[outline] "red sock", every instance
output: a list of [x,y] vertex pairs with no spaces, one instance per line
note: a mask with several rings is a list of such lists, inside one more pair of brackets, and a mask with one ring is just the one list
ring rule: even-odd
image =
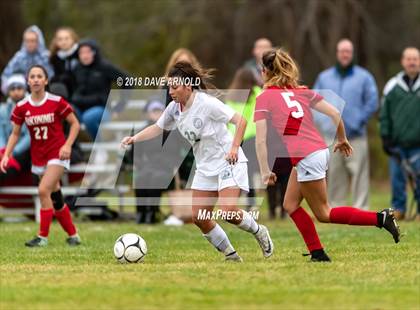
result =
[[53,217],[53,210],[52,208],[48,209],[45,209],[41,208],[40,213],[40,223],[39,236],[47,238],[49,234],[49,230]]
[[361,210],[356,208],[343,206],[344,207],[336,207],[331,209],[330,214],[330,223],[343,224],[353,225],[368,226],[377,226],[378,222],[378,217],[376,212]]
[[301,206],[296,210],[290,216],[294,222],[301,234],[306,244],[309,251],[311,252],[315,250],[324,249],[319,239],[314,223],[311,218],[305,210]]
[[55,216],[64,230],[66,231],[69,236],[72,236],[76,234],[76,229],[72,221],[72,219],[70,211],[66,203],[64,206],[61,210],[55,210]]

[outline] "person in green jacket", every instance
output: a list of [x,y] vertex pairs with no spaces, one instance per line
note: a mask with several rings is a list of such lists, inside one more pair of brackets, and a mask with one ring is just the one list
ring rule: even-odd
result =
[[392,205],[395,210],[395,215],[397,219],[403,219],[406,211],[406,185],[407,173],[402,166],[402,162],[406,162],[410,168],[415,180],[415,198],[417,202],[417,220],[420,220],[420,124],[419,120],[420,110],[420,53],[418,49],[413,47],[408,47],[403,51],[401,63],[404,70],[392,78],[385,86],[384,91],[383,104],[380,113],[380,132],[383,143],[384,150],[390,157],[390,167],[392,194]]
[[[244,67],[237,70],[229,88],[230,90],[227,95],[225,103],[242,116],[247,121],[247,125],[242,145],[243,150],[248,160],[248,170],[250,189],[248,193],[249,200],[255,197],[255,188],[258,187],[253,180],[258,176],[259,170],[256,155],[255,146],[256,126],[253,121],[253,117],[256,101],[256,97],[261,93],[262,89],[257,85],[257,81],[253,73],[250,69]],[[229,131],[233,134],[235,133],[235,126],[231,124],[228,124]],[[248,209],[252,208],[255,204],[255,200],[248,204]]]

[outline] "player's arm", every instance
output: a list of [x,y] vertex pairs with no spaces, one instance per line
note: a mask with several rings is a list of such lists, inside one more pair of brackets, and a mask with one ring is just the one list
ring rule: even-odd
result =
[[79,133],[80,129],[80,124],[76,117],[74,113],[69,113],[65,119],[69,124],[70,126],[69,134],[65,143],[61,148],[59,152],[59,156],[60,160],[63,160],[70,159],[71,153],[71,149]]
[[260,120],[256,121],[256,150],[258,162],[260,167],[261,175],[263,179],[264,184],[273,185],[276,181],[277,177],[271,170],[268,163],[267,141],[267,122],[265,118]]
[[0,163],[0,170],[4,173],[6,173],[6,168],[8,164],[9,159],[17,143],[20,136],[21,129],[21,125],[16,125],[18,124],[13,123],[13,128],[11,133],[9,137],[5,152]]
[[346,156],[350,156],[353,150],[350,144],[347,139],[344,124],[341,118],[340,112],[332,105],[324,100],[321,100],[316,103],[313,106],[314,109],[330,117],[334,123],[337,129],[337,142],[334,148],[334,152],[338,150]]
[[238,158],[238,151],[240,146],[243,139],[247,124],[247,122],[239,113],[235,113],[232,118],[229,122],[235,125],[236,128],[230,152],[229,153],[226,157],[226,160],[231,164],[233,164],[237,162]]
[[133,136],[128,136],[123,138],[121,142],[122,147],[124,147],[134,143],[148,140],[152,139],[162,134],[163,130],[162,128],[155,124],[154,124],[147,127],[139,132]]

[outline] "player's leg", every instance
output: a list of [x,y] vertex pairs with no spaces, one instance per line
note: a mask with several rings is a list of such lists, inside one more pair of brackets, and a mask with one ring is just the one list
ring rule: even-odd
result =
[[325,179],[304,182],[300,182],[300,189],[302,194],[307,201],[312,211],[320,222],[342,224],[365,226],[376,226],[388,230],[393,236],[396,243],[399,242],[400,234],[398,226],[393,216],[392,209],[387,209],[380,212],[367,211],[347,206],[330,208],[328,202],[326,180]]
[[295,224],[303,238],[308,250],[311,254],[311,260],[314,261],[331,261],[330,260],[324,251],[313,221],[309,214],[300,206],[303,198],[302,194],[300,190],[300,185],[297,180],[297,174],[296,169],[292,169],[289,179],[284,200],[284,207]]
[[263,253],[264,257],[269,257],[273,254],[274,246],[270,236],[267,228],[263,225],[258,224],[250,213],[237,207],[237,200],[240,194],[240,188],[231,187],[229,188],[225,188],[219,191],[219,200],[218,204],[225,216],[225,220],[232,224],[236,225],[240,229],[253,234],[260,246]]
[[60,224],[64,231],[68,234],[67,243],[72,246],[79,245],[81,241],[74,224],[72,218],[68,205],[64,203],[64,199],[63,195],[61,191],[60,184],[61,183],[57,182],[54,190],[51,194],[51,199],[53,203],[54,213],[57,220]]
[[248,232],[252,233],[261,247],[264,257],[269,257],[273,254],[274,246],[267,228],[263,225],[258,225],[251,214],[237,207],[239,195],[240,196],[241,189],[248,191],[248,180],[247,167],[246,163],[238,163],[235,165],[229,167],[220,174],[218,178],[218,186],[219,190],[218,197],[218,206],[226,216],[226,220],[241,229]]
[[45,172],[40,181],[38,187],[38,192],[41,204],[40,217],[40,227],[39,232],[37,237],[25,243],[26,246],[32,247],[39,246],[43,246],[47,245],[50,226],[54,215],[53,203],[51,199],[51,194],[55,189],[57,184],[61,178],[64,171],[64,167],[55,165],[51,166],[47,166]]
[[224,230],[211,218],[217,196],[217,191],[194,190],[194,188],[192,198],[192,218],[195,225],[199,227],[204,236],[216,249],[224,254],[227,260],[241,261],[241,259],[231,244],[229,239]]

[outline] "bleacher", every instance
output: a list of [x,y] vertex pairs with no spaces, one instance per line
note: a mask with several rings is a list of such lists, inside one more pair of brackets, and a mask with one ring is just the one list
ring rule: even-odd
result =
[[[72,174],[80,174],[87,176],[95,175],[96,179],[101,179],[103,175],[107,174],[116,177],[116,180],[124,178],[119,178],[121,160],[111,161],[117,156],[121,156],[122,152],[120,146],[120,140],[126,135],[140,130],[145,127],[147,121],[141,120],[133,120],[133,114],[136,116],[141,115],[141,111],[145,105],[145,101],[141,100],[132,100],[127,102],[124,112],[113,118],[108,122],[101,124],[100,131],[104,141],[98,142],[89,141],[87,140],[79,143],[80,147],[84,154],[85,161],[84,162],[71,165],[70,170],[65,173],[62,179],[62,191],[65,196],[82,196],[88,194],[88,187],[80,184],[73,184],[69,181]],[[4,186],[0,188],[0,195],[21,195],[22,198],[0,198],[0,206],[5,202],[19,205],[19,203],[32,201],[34,208],[21,208],[17,207],[9,208],[1,207],[0,210],[0,215],[22,214],[29,215],[34,215],[37,221],[39,220],[39,211],[41,207],[38,191],[36,186]],[[120,198],[131,191],[130,185],[124,184],[123,180],[111,187],[107,187],[102,190]],[[94,154],[100,153],[104,159],[109,159],[102,162],[95,162]],[[80,137],[86,137],[85,128],[82,123]],[[94,208],[87,206],[84,213],[96,212]],[[137,110],[137,114],[132,112]]]

